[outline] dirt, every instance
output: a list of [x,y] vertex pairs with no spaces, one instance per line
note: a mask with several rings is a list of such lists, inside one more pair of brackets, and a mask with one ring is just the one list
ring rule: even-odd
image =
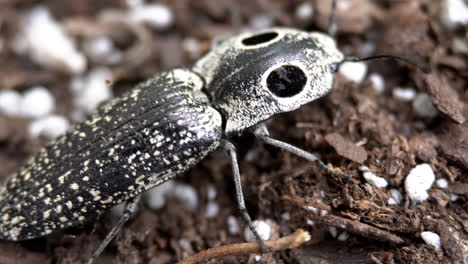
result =
[[[300,228],[310,231],[313,238],[303,247],[264,255],[258,263],[460,263],[467,262],[468,214],[468,125],[466,121],[468,110],[468,76],[467,55],[453,52],[452,40],[467,33],[467,27],[449,31],[439,21],[440,1],[409,0],[405,1],[382,1],[351,0],[352,11],[338,10],[338,46],[347,55],[363,56],[363,48],[368,41],[375,43],[375,54],[391,54],[403,56],[431,68],[431,74],[425,74],[413,67],[385,60],[370,62],[369,71],[381,74],[385,81],[384,93],[377,93],[369,79],[358,85],[338,73],[333,91],[328,95],[293,112],[276,116],[267,122],[272,136],[318,154],[331,169],[354,176],[349,180],[336,178],[302,159],[256,141],[248,134],[234,140],[240,152],[239,162],[248,210],[254,219],[269,219],[277,224],[279,235],[286,235]],[[177,66],[190,66],[200,55],[183,52],[182,40],[189,36],[200,41],[200,54],[205,53],[216,36],[237,32],[253,18],[261,14],[272,18],[274,24],[312,31],[326,31],[329,8],[328,1],[310,1],[315,7],[314,17],[307,21],[298,20],[293,13],[301,1],[223,0],[215,1],[163,0],[175,12],[175,25],[161,32],[151,30],[149,34],[132,34],[125,27],[105,26],[97,20],[97,14],[107,8],[127,8],[124,1],[82,1],[44,1],[56,18],[69,25],[69,30],[79,38],[94,34],[98,31],[108,32],[122,48],[139,47],[139,52],[128,51],[124,63],[112,66],[114,91],[117,95],[162,70]],[[229,162],[224,153],[215,152],[178,181],[189,183],[197,190],[200,206],[194,211],[189,210],[179,201],[171,200],[160,210],[152,211],[143,205],[99,259],[99,263],[173,263],[202,250],[225,244],[244,241],[243,234],[229,234],[227,220],[232,215],[244,226],[237,209]],[[98,221],[72,231],[20,243],[0,241],[0,263],[83,263],[118,219],[107,213]],[[43,69],[24,56],[18,56],[8,48],[0,51],[0,89],[24,90],[38,84],[48,87],[57,100],[56,113],[70,117],[73,105],[69,85],[70,77],[61,73]],[[30,138],[26,131],[29,120],[0,115],[0,181],[4,179],[29,156],[38,151],[48,140]],[[449,188],[431,187],[427,201],[415,204],[405,195],[404,180],[412,168],[421,163],[431,164],[437,179],[446,178],[449,183]],[[0,2],[0,30],[7,47],[12,45],[21,15],[40,1],[5,0]],[[429,94],[439,113],[435,118],[420,117],[414,113],[411,102],[403,102],[392,97],[392,88],[397,87],[413,87],[418,92]],[[389,183],[388,188],[377,188],[366,182],[358,168],[363,165]],[[215,218],[205,217],[209,185],[214,185],[218,193],[214,200],[221,208]],[[442,249],[437,251],[423,241],[420,234],[423,230],[440,234]],[[256,263],[254,256],[220,258],[210,263]],[[389,205],[390,189],[398,189],[404,196],[399,204]],[[328,210],[306,210],[308,200],[320,201]],[[334,237],[334,233],[348,238],[344,241]]]

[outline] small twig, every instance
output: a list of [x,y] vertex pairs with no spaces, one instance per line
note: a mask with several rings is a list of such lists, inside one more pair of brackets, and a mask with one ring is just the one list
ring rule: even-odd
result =
[[324,210],[329,211],[331,210],[331,207],[323,203],[318,202],[305,199],[305,198],[294,196],[283,195],[280,199],[285,200],[293,202],[298,204],[304,207],[304,206],[308,206]]
[[405,241],[400,237],[391,233],[367,224],[336,216],[332,215],[327,215],[319,217],[311,216],[315,222],[322,224],[339,228],[361,236],[380,241],[388,242],[396,244],[401,244]]
[[[178,264],[188,264],[203,263],[208,260],[227,256],[240,255],[244,255],[256,253],[260,254],[260,248],[258,243],[252,242],[254,243],[242,243],[226,245],[221,246],[205,250],[194,255],[182,261],[178,262]],[[294,233],[285,237],[280,238],[276,240],[265,241],[265,243],[271,252],[281,250],[297,247],[306,242],[310,240],[310,235],[307,231],[299,230]]]

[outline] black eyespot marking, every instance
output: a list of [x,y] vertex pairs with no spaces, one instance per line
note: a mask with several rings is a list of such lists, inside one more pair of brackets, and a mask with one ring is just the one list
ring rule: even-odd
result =
[[269,41],[277,37],[278,35],[278,33],[274,32],[267,32],[261,34],[252,36],[244,39],[242,41],[243,44],[247,46],[251,46],[261,44]]
[[291,97],[301,92],[303,89],[307,81],[307,78],[305,74],[299,67],[290,65],[283,65],[272,71],[269,75],[266,80],[268,89],[274,94],[279,97]]

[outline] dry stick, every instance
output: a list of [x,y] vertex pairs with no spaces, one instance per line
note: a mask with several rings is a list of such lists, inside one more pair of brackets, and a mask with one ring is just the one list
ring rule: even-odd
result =
[[404,240],[400,237],[391,233],[367,224],[340,217],[332,215],[325,215],[327,216],[315,217],[311,218],[318,223],[343,229],[352,233],[356,234],[376,240],[398,244],[404,243]]
[[280,199],[285,200],[293,202],[298,204],[302,206],[308,206],[324,210],[329,211],[331,210],[331,207],[323,203],[305,199],[305,198],[300,197],[296,196],[283,195]]
[[[208,260],[227,256],[240,255],[244,255],[256,253],[260,253],[260,248],[258,243],[254,242],[252,243],[242,243],[226,245],[221,246],[205,250],[194,255],[182,261],[178,262],[178,264],[192,264],[205,262]],[[310,235],[307,231],[299,230],[294,233],[285,237],[280,238],[276,240],[265,241],[266,246],[273,252],[275,251],[297,247],[306,242],[310,240]]]

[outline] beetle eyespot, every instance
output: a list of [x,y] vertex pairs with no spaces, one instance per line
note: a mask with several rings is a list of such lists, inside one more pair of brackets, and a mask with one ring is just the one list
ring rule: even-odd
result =
[[252,36],[251,36],[242,40],[242,44],[246,45],[247,46],[252,46],[268,42],[268,41],[272,40],[278,36],[278,33],[274,32],[267,32],[265,33],[260,34]]
[[303,89],[307,81],[307,78],[305,74],[299,67],[291,65],[284,65],[277,68],[271,72],[268,76],[266,81],[267,87],[272,93],[279,97],[291,97],[301,92]]

